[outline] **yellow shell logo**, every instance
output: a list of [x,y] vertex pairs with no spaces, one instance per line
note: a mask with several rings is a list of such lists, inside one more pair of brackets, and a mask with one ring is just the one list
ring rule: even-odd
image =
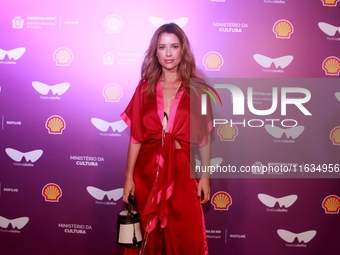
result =
[[203,58],[203,64],[206,68],[206,70],[215,71],[219,71],[221,66],[224,64],[223,58],[219,53],[215,52],[208,52]]
[[279,20],[274,24],[273,28],[273,32],[276,34],[276,38],[287,39],[289,39],[291,34],[293,33],[293,26],[289,21],[285,20]]
[[333,7],[337,5],[337,2],[340,0],[320,0],[322,1],[324,6],[326,6]]
[[71,50],[65,47],[60,47],[62,48],[58,48],[54,53],[53,58],[55,61],[57,66],[70,66],[70,63],[73,59],[73,54]]
[[322,67],[325,72],[326,75],[337,76],[339,76],[340,68],[340,59],[334,56],[331,56],[327,58],[323,61]]
[[119,16],[115,14],[113,14],[106,17],[103,23],[104,28],[105,28],[107,33],[120,33],[120,32],[124,25],[123,19]]
[[333,142],[333,145],[340,145],[340,126],[338,126],[334,128],[333,129],[330,134],[330,138]]
[[52,183],[48,183],[50,184],[45,185],[42,190],[42,194],[45,198],[45,201],[54,202],[58,202],[60,197],[62,196],[62,192],[60,187],[56,184]]
[[338,196],[334,195],[329,195],[324,199],[322,203],[322,207],[325,209],[325,213],[332,214],[338,214],[340,209],[340,198]]
[[211,201],[212,205],[214,206],[214,210],[228,210],[230,205],[232,204],[232,199],[230,195],[226,192],[222,191],[218,191],[220,192],[215,193],[212,198]]
[[104,97],[106,102],[119,102],[120,99],[123,95],[123,91],[121,87],[117,84],[113,83],[111,83],[107,85],[103,88],[102,94]]
[[49,117],[46,122],[46,127],[48,130],[49,134],[62,134],[62,131],[66,128],[66,124],[63,118],[59,116],[55,115],[52,115],[54,116]]
[[238,130],[236,126],[234,125],[231,126],[228,122],[227,124],[220,125],[217,131],[217,133],[220,137],[220,140],[223,141],[234,141],[236,136],[238,135]]

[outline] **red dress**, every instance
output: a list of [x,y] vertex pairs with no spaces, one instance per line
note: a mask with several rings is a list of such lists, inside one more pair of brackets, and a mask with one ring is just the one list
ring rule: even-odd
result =
[[[133,174],[135,185],[135,196],[141,218],[144,239],[148,235],[143,255],[207,255],[208,253],[203,213],[197,194],[197,179],[190,177],[190,157],[190,150],[193,145],[205,146],[207,135],[212,130],[211,114],[203,116],[200,113],[200,107],[191,106],[192,112],[190,112],[190,97],[186,94],[184,89],[180,89],[172,104],[168,124],[168,130],[163,138],[163,147],[162,138],[163,133],[162,120],[164,116],[164,106],[161,86],[158,82],[156,89],[156,100],[148,100],[145,91],[148,82],[142,82],[137,88],[128,106],[121,116],[131,129],[131,142],[141,142],[141,147],[136,162]],[[140,247],[125,249],[125,255],[138,255]],[[199,99],[199,93],[190,93],[192,97]],[[180,149],[175,149],[175,140],[180,144]]]

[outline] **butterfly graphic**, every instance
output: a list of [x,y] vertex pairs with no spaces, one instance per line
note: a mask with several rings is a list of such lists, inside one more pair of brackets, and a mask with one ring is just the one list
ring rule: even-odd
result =
[[65,82],[54,85],[48,85],[41,82],[35,81],[33,81],[32,84],[33,88],[38,92],[43,95],[47,95],[49,92],[51,90],[53,94],[54,95],[58,94],[60,96],[66,92],[69,88],[71,83]]
[[98,129],[103,132],[107,132],[109,130],[110,126],[113,132],[117,131],[121,133],[121,132],[127,128],[127,127],[126,123],[122,120],[117,121],[113,122],[108,122],[104,120],[97,118],[92,118],[91,121],[94,126]]
[[120,188],[107,191],[104,191],[98,188],[91,186],[89,186],[86,188],[90,195],[96,199],[99,200],[103,200],[105,196],[106,195],[109,200],[114,199],[112,200],[116,201],[122,197],[123,193],[123,188]]
[[279,198],[276,198],[269,195],[263,194],[258,194],[258,197],[261,202],[265,205],[271,208],[275,206],[276,203],[278,203],[280,207],[285,206],[285,208],[287,208],[289,207],[297,200],[298,196],[296,195],[291,195]]
[[6,51],[7,50],[0,49],[0,60],[2,60],[5,58],[6,54],[10,60],[15,59],[13,60],[17,60],[25,53],[26,49],[27,48],[21,47],[10,50]]
[[22,217],[14,219],[11,219],[11,220],[4,217],[0,216],[0,227],[3,228],[7,228],[11,223],[13,230],[14,228],[21,229],[28,223],[29,219],[28,217]]
[[285,129],[270,125],[265,125],[265,128],[267,132],[271,135],[276,138],[281,138],[284,132],[286,136],[286,137],[294,139],[301,135],[301,134],[304,130],[305,129],[304,126],[298,126]]
[[24,156],[26,162],[30,161],[33,163],[37,161],[41,156],[43,154],[43,150],[35,150],[27,152],[23,152],[10,148],[6,148],[5,151],[10,158],[17,162],[20,162]]
[[334,36],[338,30],[339,34],[340,32],[340,27],[337,27],[327,23],[323,22],[319,22],[318,25],[321,30],[326,34],[330,36]]
[[280,67],[283,69],[287,67],[292,61],[293,60],[293,56],[290,55],[284,56],[277,58],[270,58],[266,56],[259,54],[254,54],[253,57],[258,64],[265,68],[269,68],[273,62],[276,68]]
[[150,15],[149,20],[153,26],[154,25],[157,28],[165,24],[172,23],[176,23],[179,27],[183,28],[187,23],[189,19],[190,18],[184,17],[171,20],[166,20],[158,17],[152,16],[151,17]]
[[295,238],[297,238],[300,244],[303,240],[304,243],[308,243],[311,239],[313,239],[317,232],[318,231],[312,230],[300,233],[295,233],[282,229],[278,229],[277,232],[280,237],[284,240],[289,243],[291,243],[293,242]]

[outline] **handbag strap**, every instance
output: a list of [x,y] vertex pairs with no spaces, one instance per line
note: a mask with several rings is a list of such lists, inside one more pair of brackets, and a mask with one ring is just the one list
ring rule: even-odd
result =
[[136,211],[138,210],[136,201],[135,200],[134,196],[133,196],[130,194],[128,198],[128,202],[130,202],[126,204],[126,210],[128,210],[129,215],[131,212],[131,205]]

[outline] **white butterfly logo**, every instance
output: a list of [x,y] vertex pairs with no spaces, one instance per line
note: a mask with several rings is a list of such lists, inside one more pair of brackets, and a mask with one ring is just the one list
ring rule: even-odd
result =
[[17,162],[20,162],[24,156],[26,162],[30,161],[33,163],[37,161],[41,156],[43,154],[43,150],[35,150],[27,152],[23,152],[10,148],[6,148],[5,151],[10,158]]
[[0,60],[2,60],[5,58],[6,54],[10,60],[15,59],[13,60],[17,60],[25,53],[26,49],[27,48],[21,47],[10,50],[6,51],[7,50],[0,49]]
[[340,32],[340,27],[337,27],[327,23],[323,22],[319,22],[318,25],[321,30],[326,34],[330,36],[334,36],[338,30],[339,34]]
[[265,68],[269,68],[273,62],[276,68],[280,67],[283,69],[287,67],[293,60],[293,56],[290,55],[284,56],[277,58],[270,58],[266,56],[259,54],[254,54],[253,57],[258,64]]
[[123,196],[123,188],[113,189],[115,190],[104,191],[98,188],[91,186],[89,186],[86,188],[90,195],[96,199],[99,200],[103,200],[105,196],[106,195],[109,200],[113,199],[115,202]]
[[284,133],[285,133],[287,138],[291,138],[294,139],[301,135],[301,134],[304,130],[305,129],[304,126],[298,126],[285,129],[284,129],[274,126],[267,124],[269,125],[265,125],[265,128],[267,132],[271,135],[276,138],[281,138],[283,134]]
[[280,207],[285,206],[285,208],[287,208],[289,207],[297,200],[298,196],[296,195],[291,195],[279,198],[276,198],[269,195],[263,194],[258,194],[258,197],[261,202],[265,205],[271,208],[275,206],[276,203],[278,203]]
[[339,102],[340,100],[340,92],[336,92],[335,95],[335,96]]
[[172,23],[176,23],[179,27],[183,28],[187,23],[189,19],[190,18],[184,17],[171,20],[166,20],[158,17],[152,16],[151,17],[150,15],[149,20],[153,26],[154,25],[157,28],[165,24]]
[[104,120],[97,118],[92,118],[91,121],[94,126],[98,129],[103,132],[107,132],[110,127],[111,127],[113,132],[117,131],[121,133],[121,132],[127,128],[127,127],[126,123],[122,120],[117,121],[113,122],[108,122]]
[[313,239],[317,232],[318,231],[312,230],[300,233],[295,233],[282,229],[278,229],[277,232],[280,237],[284,240],[289,243],[291,243],[293,242],[295,238],[297,238],[300,244],[303,240],[304,243],[308,243],[311,239]]
[[33,88],[38,92],[43,95],[47,95],[51,89],[53,94],[54,95],[58,94],[60,96],[66,92],[69,88],[71,83],[65,82],[54,85],[48,85],[41,82],[35,81],[33,81],[32,84]]
[[28,217],[22,217],[14,219],[11,219],[11,220],[4,217],[0,216],[0,227],[5,228],[7,228],[11,223],[13,230],[14,228],[21,229],[28,223],[29,219]]

